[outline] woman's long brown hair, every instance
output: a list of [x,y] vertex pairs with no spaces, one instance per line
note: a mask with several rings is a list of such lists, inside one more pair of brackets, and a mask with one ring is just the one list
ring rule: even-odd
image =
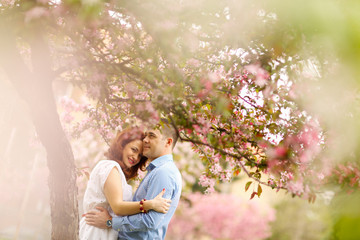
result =
[[123,162],[122,155],[123,157],[123,150],[127,144],[135,140],[143,140],[145,136],[142,130],[138,127],[131,127],[133,128],[128,128],[120,132],[118,132],[116,136],[112,141],[108,150],[104,155],[110,160],[114,160],[118,162],[122,169],[124,173],[127,180],[131,179],[137,176],[139,169],[145,172],[145,166],[147,159],[146,157],[142,156],[138,164],[135,165],[128,169]]

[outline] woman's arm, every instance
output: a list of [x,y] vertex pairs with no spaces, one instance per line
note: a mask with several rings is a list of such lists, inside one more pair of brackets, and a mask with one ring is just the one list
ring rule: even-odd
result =
[[[140,202],[133,202],[123,201],[122,184],[121,176],[119,172],[115,166],[109,174],[107,179],[104,185],[104,193],[108,202],[109,202],[110,206],[115,214],[123,216],[127,215],[131,215],[135,214],[140,213]],[[151,210],[151,209],[162,213],[167,213],[168,209],[169,209],[171,200],[162,198],[163,193],[164,194],[165,190],[163,190],[158,196],[151,200],[144,201],[143,206],[146,211]]]

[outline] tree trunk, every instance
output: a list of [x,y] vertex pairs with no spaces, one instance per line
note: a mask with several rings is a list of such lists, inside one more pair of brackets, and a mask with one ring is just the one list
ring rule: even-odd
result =
[[23,61],[16,46],[16,37],[14,31],[6,21],[0,21],[0,65],[5,71],[21,97],[26,101],[29,107],[36,131],[47,152],[47,162],[49,169],[49,177],[50,199],[52,231],[51,239],[56,240],[70,239],[68,240],[78,239],[78,230],[79,222],[77,198],[76,171],[74,162],[74,158],[71,146],[67,139],[59,119],[52,88],[52,81],[53,77],[50,62],[50,54],[46,43],[43,38],[42,28],[29,29],[33,38],[27,39],[31,48],[32,68],[31,72]]
[[47,152],[47,161],[50,172],[49,177],[50,199],[52,230],[52,239],[78,239],[78,213],[77,196],[76,175],[74,162],[74,158],[71,147],[65,135],[61,125],[56,111],[54,99],[49,96],[42,96],[38,98],[42,103],[38,105],[29,104],[33,114],[34,123],[37,132]]

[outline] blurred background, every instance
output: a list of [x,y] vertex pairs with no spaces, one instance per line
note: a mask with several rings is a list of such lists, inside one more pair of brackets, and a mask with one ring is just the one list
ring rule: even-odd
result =
[[[309,203],[307,199],[295,198],[281,190],[277,192],[268,187],[264,187],[262,196],[249,200],[251,191],[244,192],[247,177],[235,177],[231,182],[218,185],[216,189],[220,192],[207,195],[201,194],[205,189],[198,184],[199,177],[204,170],[204,166],[188,144],[180,143],[175,150],[175,156],[176,162],[182,172],[184,181],[183,196],[176,213],[170,224],[166,239],[241,239],[252,240],[256,239],[281,240],[358,239],[360,209],[359,205],[360,195],[356,193],[339,195],[335,197],[333,191],[324,191],[320,194],[314,203]],[[1,83],[1,131],[0,180],[1,198],[0,239],[4,240],[15,239],[50,239],[51,232],[48,182],[48,173],[45,151],[39,142],[28,114],[28,109],[11,86],[4,79]],[[97,161],[103,158],[103,154],[107,149],[107,145],[103,142],[101,137],[93,133],[84,132],[82,136],[71,141],[79,171],[78,178],[79,194],[78,198],[80,214],[82,211],[82,198],[87,182],[87,177],[85,173],[90,171]],[[59,93],[65,93],[65,88],[60,87]],[[133,187],[137,186],[138,182],[133,182]]]
[[[296,84],[292,90],[300,109],[317,118],[327,137],[323,156],[327,165],[351,163],[350,167],[345,167],[336,180],[324,186],[316,192],[316,200],[310,204],[307,198],[295,197],[290,193],[264,186],[261,197],[250,199],[252,191],[256,191],[254,183],[247,192],[244,187],[249,180],[245,174],[233,175],[230,182],[216,182],[216,193],[203,194],[206,189],[198,183],[206,169],[200,158],[187,143],[179,143],[174,154],[176,162],[182,173],[184,184],[182,198],[176,213],[169,226],[166,240],[215,239],[272,240],[360,240],[360,200],[358,171],[360,152],[358,147],[360,134],[359,114],[360,14],[360,3],[356,1],[339,2],[334,0],[276,1],[271,2],[261,1],[218,1],[200,2],[182,1],[185,10],[179,14],[171,2],[158,0],[150,4],[153,8],[147,8],[147,2],[137,8],[136,3],[125,5],[144,22],[161,15],[147,30],[158,37],[154,42],[165,49],[169,61],[184,63],[201,45],[204,54],[217,51],[223,53],[221,47],[231,46],[235,49],[255,43],[266,49],[271,49],[271,54],[259,53],[259,61],[265,61],[269,58],[284,58],[291,55],[287,67],[296,69],[286,76]],[[0,240],[19,239],[50,239],[51,231],[48,180],[49,173],[45,150],[39,140],[31,119],[29,108],[9,80],[7,76],[0,68]],[[74,152],[77,174],[79,213],[82,214],[82,199],[87,181],[87,175],[107,150],[107,144],[98,132],[84,130],[80,136],[73,136],[67,124],[69,120],[65,107],[73,99],[82,104],[86,94],[99,95],[103,94],[95,83],[85,91],[72,83],[56,79],[53,86],[57,109]],[[79,20],[75,25],[82,25],[87,18],[98,14],[103,8],[103,1],[64,1],[78,11],[67,21]],[[174,30],[173,15],[185,22],[194,20],[199,25],[191,25],[192,31],[197,33],[200,28],[216,39],[214,46],[197,42],[204,35],[195,36],[181,28],[186,24]],[[143,54],[142,46],[148,44],[148,39],[139,33],[139,42],[130,40],[129,36],[136,35],[124,26],[121,42],[117,43],[118,51],[134,51],[129,45],[142,45],[136,50]],[[36,7],[33,12],[29,7],[25,20],[17,26],[20,32],[31,19],[47,21],[48,13]],[[92,31],[86,32],[87,37],[96,39],[96,28],[102,24],[91,20]],[[83,76],[74,75],[80,78],[102,78],[102,73],[89,71]],[[157,52],[149,46],[143,60],[148,63],[152,72],[159,71],[150,67],[153,62],[146,54]],[[22,1],[1,1],[1,9],[13,5]],[[64,48],[57,57],[66,55],[75,46]],[[171,47],[184,44],[186,51],[176,51]],[[68,55],[67,64],[77,66],[77,62]],[[123,20],[122,25],[133,24],[130,17]],[[219,7],[224,7],[222,16],[214,14]],[[218,19],[213,24],[207,24],[207,17]],[[41,5],[49,1],[23,1]],[[133,69],[138,70],[145,63],[140,61],[139,66],[134,64]],[[75,120],[83,119],[82,113],[76,113]],[[131,93],[131,85],[124,90]],[[139,181],[133,181],[134,190]],[[56,14],[64,14],[61,8]],[[59,17],[58,22],[67,20]],[[111,58],[108,62],[117,62]],[[235,58],[232,54],[230,63]],[[61,1],[50,1],[55,4]],[[66,74],[63,79],[70,78]],[[51,38],[52,43],[57,41]],[[145,11],[151,9],[155,12]]]

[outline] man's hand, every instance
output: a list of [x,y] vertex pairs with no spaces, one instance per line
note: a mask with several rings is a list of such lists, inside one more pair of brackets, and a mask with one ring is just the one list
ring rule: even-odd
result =
[[85,214],[85,220],[87,224],[93,226],[104,229],[108,229],[108,227],[106,225],[106,221],[110,219],[111,219],[111,217],[106,209],[101,207],[96,207],[97,210],[99,210],[100,211],[93,210],[90,211]]

